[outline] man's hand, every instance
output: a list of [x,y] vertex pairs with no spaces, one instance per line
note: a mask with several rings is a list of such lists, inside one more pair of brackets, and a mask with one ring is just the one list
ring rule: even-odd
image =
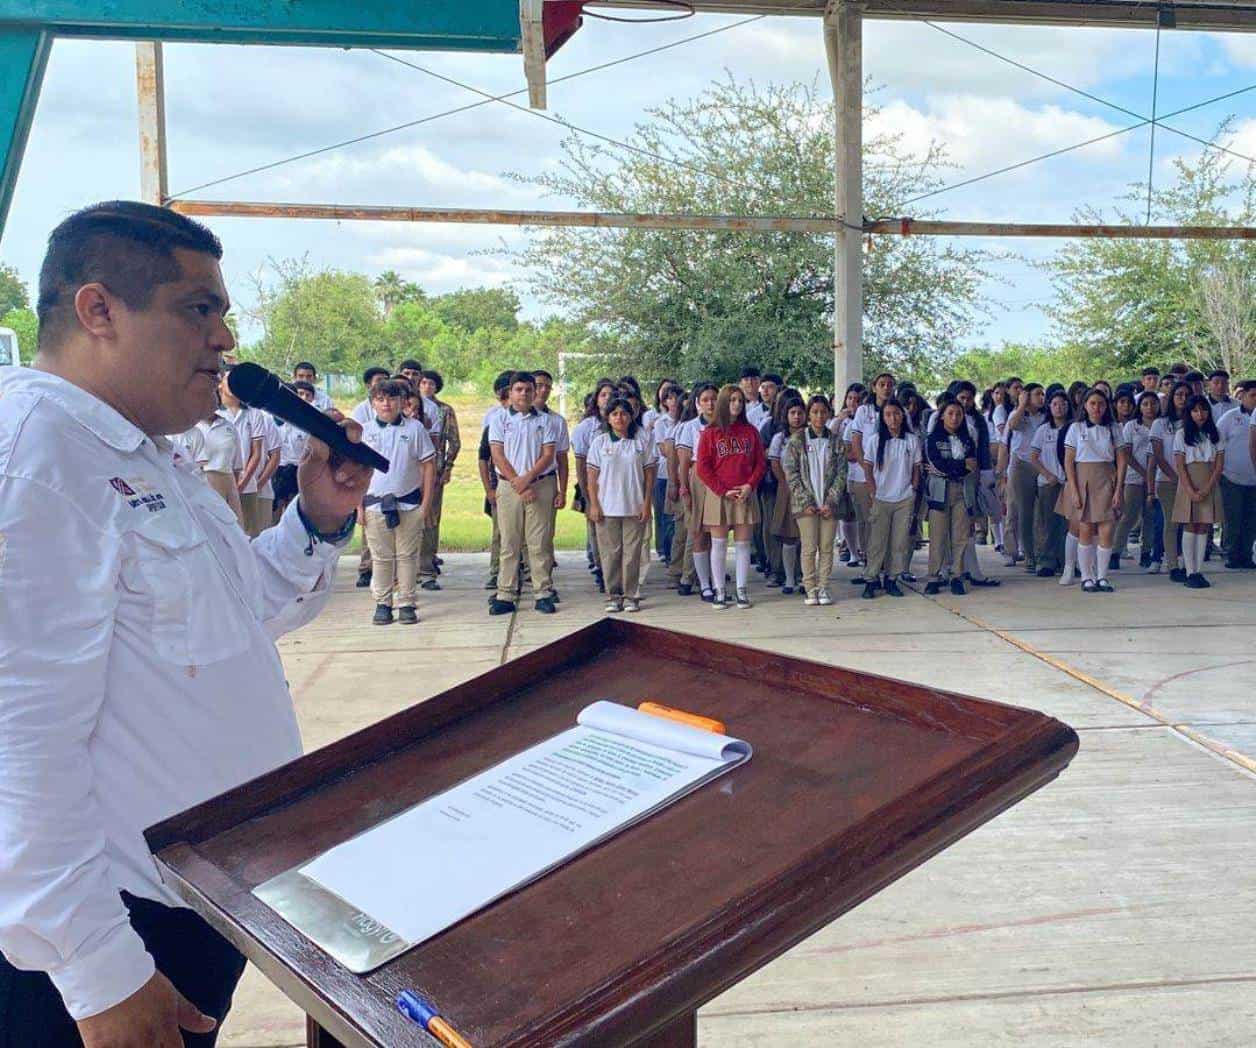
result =
[[566,491],[560,491],[556,493],[554,501],[554,509],[559,510],[565,508],[567,500]]
[[439,482],[442,485],[447,485],[451,481],[453,469],[453,465],[447,465],[440,475]]
[[530,504],[536,501],[537,497],[535,489],[526,486],[520,494],[520,500],[526,504]]
[[530,488],[530,482],[522,475],[517,475],[509,481],[509,482],[518,495],[522,495]]
[[180,1030],[196,1033],[209,1033],[217,1026],[216,1021],[202,1013],[182,996],[159,971],[133,995],[109,1009],[77,1023],[85,1048],[183,1048],[184,1042]]
[[[334,533],[341,527],[350,513],[356,509],[366,492],[373,474],[371,467],[332,456],[327,445],[311,436],[298,470],[298,481],[300,506],[306,517],[320,532]],[[352,442],[360,442],[362,430],[358,423],[342,417],[337,421]]]
[[604,516],[599,506],[589,506],[586,512],[587,519],[595,525],[600,523],[604,520]]
[[652,508],[648,500],[647,500],[638,516],[639,520],[644,524],[650,524]]
[[834,511],[830,505],[826,503],[819,509],[819,514],[823,519],[828,520],[832,519],[834,515]]
[[497,502],[497,490],[495,488],[487,490],[485,497],[490,504],[495,505]]

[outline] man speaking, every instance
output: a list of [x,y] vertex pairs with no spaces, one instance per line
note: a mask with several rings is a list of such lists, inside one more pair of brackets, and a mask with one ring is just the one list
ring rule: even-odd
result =
[[39,343],[34,368],[0,370],[0,1047],[174,1048],[212,1044],[244,965],[243,958],[166,889],[141,834],[146,827],[300,755],[296,718],[273,638],[310,621],[326,603],[338,549],[352,532],[353,514],[369,482],[370,468],[338,461],[315,440],[299,468],[300,495],[276,525],[249,543],[229,508],[188,465],[176,463],[164,434],[182,432],[213,411],[222,355],[233,348],[219,242],[206,228],[171,211],[136,203],[116,202],[89,207],[64,221],[52,232],[39,280]]

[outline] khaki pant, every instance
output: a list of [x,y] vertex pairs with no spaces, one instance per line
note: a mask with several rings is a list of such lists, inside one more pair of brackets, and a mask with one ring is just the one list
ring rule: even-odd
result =
[[[494,501],[489,503],[491,510],[491,537],[490,560],[490,579],[496,580],[499,574],[501,545],[501,536],[499,524],[498,502]],[[496,490],[500,493],[500,486]]]
[[1031,463],[1021,458],[1015,458],[1009,468],[1009,485],[1010,497],[1015,507],[1017,529],[1016,536],[1019,546],[1019,552],[1025,556],[1027,563],[1033,563],[1036,559],[1034,540],[1034,511],[1038,495],[1037,480],[1039,475]]
[[605,517],[602,522],[596,525],[607,597],[640,598],[640,565],[643,532],[648,537],[648,530],[638,517]]
[[967,545],[971,538],[971,521],[964,499],[964,486],[962,482],[948,481],[946,487],[945,508],[940,510],[929,509],[929,523],[930,533],[928,574],[935,578],[941,577],[943,567],[943,535],[949,535],[951,573],[954,578],[962,577],[964,570],[963,562]]
[[498,579],[497,600],[514,601],[518,579],[519,559],[526,546],[534,596],[538,599],[550,596],[552,591],[549,559],[545,544],[556,491],[556,481],[554,476],[536,480],[531,489],[536,497],[532,502],[524,502],[509,483],[503,482],[497,489],[497,519],[501,537],[501,547],[498,562]]
[[914,493],[903,500],[891,502],[874,499],[871,515],[868,561],[865,577],[873,580],[884,573],[896,577],[906,571],[911,545],[910,527],[915,499]]
[[422,517],[417,509],[401,512],[398,527],[388,529],[383,513],[375,507],[369,507],[366,512],[366,538],[371,551],[372,565],[371,591],[376,604],[400,607],[415,606],[419,546],[421,542],[424,528]]
[[594,566],[599,571],[601,571],[601,561],[596,526],[586,517],[586,537],[589,548],[592,554]]
[[1038,566],[1058,571],[1064,567],[1064,547],[1067,530],[1067,520],[1054,511],[1062,486],[1058,483],[1041,486],[1037,493],[1034,512],[1034,544]]
[[274,525],[273,514],[274,499],[269,497],[263,497],[259,495],[256,500],[254,512],[255,516],[254,523],[255,533],[258,534]]
[[429,522],[425,527],[420,546],[419,573],[422,580],[434,579],[436,575],[435,558],[439,549],[439,537],[443,499],[444,485],[437,482],[429,507]]
[[871,485],[866,482],[855,482],[848,485],[854,507],[859,539],[860,551],[863,557],[867,558],[870,542],[871,520],[874,500]]
[[1179,525],[1172,520],[1174,503],[1176,499],[1178,485],[1176,480],[1158,482],[1156,486],[1157,497],[1163,511],[1164,522],[1163,533],[1163,543],[1166,563],[1170,569],[1177,565],[1180,554],[1178,537]]
[[756,534],[764,556],[767,561],[770,573],[779,578],[784,575],[782,543],[772,532],[772,525],[777,497],[788,497],[788,492],[783,492],[778,489],[766,491],[761,488],[757,492],[760,520],[756,528]]
[[[1133,527],[1143,519],[1145,500],[1145,488],[1141,485],[1126,485],[1124,489],[1122,510],[1113,539],[1113,550],[1118,553],[1124,550]],[[1150,549],[1152,544],[1150,534],[1142,541],[1145,548]]]
[[260,533],[260,529],[256,529],[258,496],[256,492],[239,494],[242,522],[247,534],[253,539]]
[[359,574],[364,574],[372,571],[372,561],[368,543],[367,541],[365,524],[362,525],[362,535],[358,569]]
[[809,598],[816,590],[828,589],[834,558],[834,548],[839,522],[837,517],[826,519],[818,515],[803,515],[795,517],[800,535],[801,561],[803,583]]
[[242,528],[246,527],[238,491],[233,473],[223,471],[205,471],[204,475],[208,485],[223,498],[234,512]]
[[689,523],[690,511],[682,499],[677,498],[674,509],[675,528],[673,536],[670,562],[668,568],[668,574],[683,584],[693,585],[695,572],[693,564],[693,541],[690,534]]
[[638,560],[638,590],[645,585],[647,573],[650,565],[651,551],[652,527],[642,524],[641,545]]

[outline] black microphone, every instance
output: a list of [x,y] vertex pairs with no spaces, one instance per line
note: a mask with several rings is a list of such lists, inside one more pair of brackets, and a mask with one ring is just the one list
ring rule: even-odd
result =
[[382,472],[389,471],[389,461],[364,443],[351,441],[344,430],[330,417],[306,402],[282,384],[276,375],[256,363],[245,362],[234,365],[227,374],[227,384],[232,394],[248,406],[260,408],[325,443],[334,454]]

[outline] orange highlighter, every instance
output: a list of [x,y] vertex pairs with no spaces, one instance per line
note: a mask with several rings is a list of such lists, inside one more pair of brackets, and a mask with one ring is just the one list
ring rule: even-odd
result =
[[639,704],[637,708],[639,712],[682,723],[695,728],[722,735],[727,733],[723,722],[677,709],[652,701],[646,701]]

